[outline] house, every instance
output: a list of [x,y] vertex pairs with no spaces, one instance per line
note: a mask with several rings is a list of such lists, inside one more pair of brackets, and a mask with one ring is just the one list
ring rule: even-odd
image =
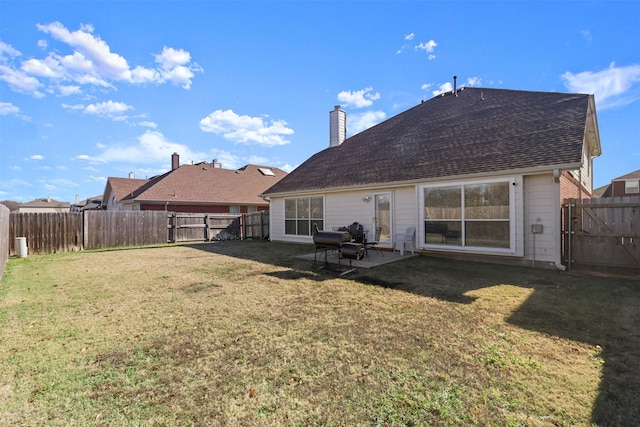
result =
[[594,192],[594,197],[616,197],[640,195],[640,170],[635,171],[616,178],[612,179],[610,184],[597,188]]
[[330,114],[330,144],[262,194],[270,200],[270,239],[278,241],[311,243],[313,226],[327,230],[357,221],[370,230],[381,229],[380,245],[391,249],[408,227],[415,227],[414,245],[419,250],[431,253],[510,263],[536,265],[561,268],[561,202],[564,197],[591,197],[593,158],[602,154],[593,95],[456,87],[451,91],[437,96],[351,137],[346,139],[346,113],[337,106]]
[[47,198],[41,198],[22,204],[18,205],[18,213],[53,213],[70,212],[70,202],[65,202],[57,201],[49,197]]
[[179,155],[175,152],[172,156],[172,169],[165,174],[149,179],[136,179],[132,174],[127,178],[108,177],[103,196],[103,208],[109,210],[162,210],[189,213],[234,214],[268,210],[268,202],[259,196],[264,191],[288,174],[281,169],[250,164],[236,170],[222,168],[218,161],[179,165]]
[[76,195],[76,199],[74,204],[72,204],[70,208],[71,212],[81,212],[87,210],[99,210],[103,208],[101,206],[102,202],[102,195],[95,196],[84,200],[80,200],[78,195]]

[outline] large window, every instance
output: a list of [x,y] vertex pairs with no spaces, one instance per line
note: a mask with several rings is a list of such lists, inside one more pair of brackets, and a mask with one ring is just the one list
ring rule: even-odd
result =
[[433,186],[423,187],[424,231],[424,242],[428,245],[440,245],[464,247],[511,248],[511,184],[507,181],[500,181],[446,186]]
[[285,199],[285,234],[292,235],[300,235],[309,236],[313,234],[314,226],[315,223],[320,230],[324,229],[323,212],[323,197],[307,197],[301,198]]

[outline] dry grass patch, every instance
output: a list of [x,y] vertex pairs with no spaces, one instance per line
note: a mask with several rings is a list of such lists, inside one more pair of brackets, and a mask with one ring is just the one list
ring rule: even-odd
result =
[[228,242],[211,244],[52,255],[10,260],[0,288],[0,325],[3,339],[0,345],[0,422],[28,425],[456,425],[622,425],[638,418],[639,379],[630,375],[638,369],[640,287],[637,281],[573,276],[558,272],[468,263],[420,257],[339,278],[332,270],[311,270],[311,263],[292,257],[313,247],[262,242]]

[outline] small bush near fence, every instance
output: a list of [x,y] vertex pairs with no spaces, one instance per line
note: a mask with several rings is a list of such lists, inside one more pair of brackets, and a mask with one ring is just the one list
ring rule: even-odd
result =
[[10,213],[6,210],[0,212],[0,227],[6,213],[6,231],[0,228],[0,245],[7,253],[7,257],[16,253],[14,242],[16,237],[26,237],[29,254],[42,254],[117,247],[142,246],[180,242],[240,239],[260,239],[268,237],[269,212],[260,212],[236,215],[184,214],[160,211],[87,211],[79,213]]

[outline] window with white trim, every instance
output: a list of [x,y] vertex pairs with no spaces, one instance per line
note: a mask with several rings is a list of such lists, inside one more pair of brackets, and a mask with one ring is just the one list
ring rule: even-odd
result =
[[317,197],[309,197],[285,199],[285,234],[290,235],[295,235],[312,236],[314,228],[313,225],[316,224],[321,231],[324,227],[324,221],[323,219],[324,211],[323,207],[324,203],[323,196]]
[[639,186],[640,181],[638,180],[628,180],[626,181],[625,182],[625,194],[635,194],[640,193],[640,184]]
[[443,185],[423,186],[421,197],[423,208],[424,232],[424,242],[427,246],[432,245],[452,247],[464,247],[489,248],[502,250],[511,249],[513,239],[513,226],[514,216],[512,199],[515,195],[511,181],[491,181],[452,185]]

